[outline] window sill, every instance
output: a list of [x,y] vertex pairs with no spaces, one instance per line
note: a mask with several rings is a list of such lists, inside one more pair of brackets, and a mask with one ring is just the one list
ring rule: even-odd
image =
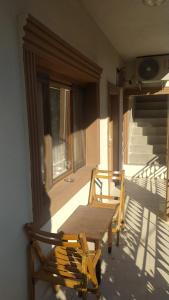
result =
[[50,199],[50,209],[49,207],[50,217],[51,217],[60,209],[64,206],[66,202],[67,202],[84,186],[90,181],[91,177],[91,173],[94,166],[85,166],[77,171],[77,172],[69,176],[73,178],[73,182],[68,182],[63,179],[63,180],[55,184],[52,188],[48,193],[48,195]]

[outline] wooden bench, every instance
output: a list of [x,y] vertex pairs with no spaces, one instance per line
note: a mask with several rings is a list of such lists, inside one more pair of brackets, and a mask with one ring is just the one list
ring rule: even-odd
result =
[[78,234],[80,232],[84,232],[86,236],[87,240],[92,242],[95,244],[95,248],[96,250],[100,247],[100,243],[102,240],[105,233],[106,232],[108,232],[108,244],[109,252],[111,252],[112,242],[112,221],[115,210],[106,208],[101,209],[97,207],[85,206],[80,205],[66,221],[59,229],[59,231],[63,231],[65,233],[69,234],[74,233]]

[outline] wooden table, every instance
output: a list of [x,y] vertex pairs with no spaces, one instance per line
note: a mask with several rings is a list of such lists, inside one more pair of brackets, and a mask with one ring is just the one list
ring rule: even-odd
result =
[[[112,219],[115,211],[114,209],[106,208],[101,208],[89,206],[84,206],[80,205],[66,221],[59,229],[59,231],[63,231],[64,233],[71,234],[76,234],[84,232],[88,241],[94,242],[96,251],[100,247],[100,243],[102,239],[105,232],[108,231],[108,252],[111,253],[112,243]],[[100,285],[101,279],[101,260],[99,260],[96,266],[96,274],[98,282]]]
[[100,247],[100,243],[102,239],[105,232],[108,231],[108,249],[109,253],[111,252],[112,242],[112,220],[114,213],[114,209],[104,208],[98,208],[90,206],[84,206],[80,205],[66,221],[59,229],[59,231],[64,231],[62,232],[71,234],[73,233],[77,234],[83,232],[87,235],[86,236],[87,240],[95,243],[95,247],[96,249]]

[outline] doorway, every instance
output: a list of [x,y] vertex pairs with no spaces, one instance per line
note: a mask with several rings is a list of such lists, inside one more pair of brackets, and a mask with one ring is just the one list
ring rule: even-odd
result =
[[[153,187],[153,194],[160,195],[163,199],[161,200],[162,206],[158,200],[159,208],[159,216],[165,219],[169,218],[169,189],[168,185],[169,177],[169,151],[168,147],[169,143],[169,105],[168,103],[169,87],[160,88],[162,87],[143,87],[142,90],[135,88],[128,88],[124,90],[123,117],[123,128],[124,162],[123,166],[126,176],[132,180],[139,181],[146,187],[149,185],[153,186],[153,181],[155,184],[155,190]],[[151,159],[151,158],[142,165],[133,164],[134,162],[130,160],[129,154],[131,153],[129,150],[128,143],[132,137],[132,143],[135,139],[135,134],[136,136],[138,146],[137,149],[132,146],[132,151],[138,150],[139,156],[139,160],[143,155],[147,155],[147,151],[151,150],[155,158]],[[132,129],[133,136],[130,136],[130,125],[131,105],[130,101],[132,95],[137,100],[134,114],[134,125]],[[141,141],[145,141],[145,145],[141,145]],[[165,103],[165,107],[160,106]],[[132,154],[132,159],[134,159],[133,152]],[[139,163],[138,158],[135,162]],[[160,157],[162,153],[164,157]],[[164,153],[162,152],[164,148]]]
[[114,87],[113,85],[109,83],[108,86],[108,169],[111,170],[119,170],[120,162],[120,90],[118,87]]

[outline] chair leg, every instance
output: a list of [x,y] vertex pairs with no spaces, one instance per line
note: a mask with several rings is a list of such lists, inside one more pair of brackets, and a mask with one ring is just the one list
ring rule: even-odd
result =
[[101,299],[101,295],[100,290],[97,290],[96,295],[96,299],[99,300]]
[[78,297],[81,298],[82,298],[82,291],[78,291]]
[[29,289],[28,293],[29,291],[29,300],[35,300],[35,282],[33,278],[30,278],[28,287]]
[[82,300],[87,300],[87,292],[83,292],[82,295]]
[[125,227],[125,223],[124,218],[121,223],[121,227],[123,231]]
[[108,254],[111,254],[112,250],[112,247],[110,246],[108,246]]
[[84,292],[80,290],[78,292],[78,297],[81,298],[83,299],[81,300],[86,300],[87,298],[87,291]]
[[116,246],[118,247],[119,245],[120,235],[120,231],[118,229],[117,234]]
[[28,294],[29,300],[35,300],[35,280],[32,275],[33,269],[33,258],[32,249],[31,245],[28,245],[27,250],[27,258],[28,274]]
[[109,223],[108,232],[108,253],[111,254],[112,246],[112,220],[110,224]]
[[53,285],[52,283],[52,288],[54,293],[56,294],[54,295],[57,295],[60,289],[60,286],[58,285]]
[[101,282],[101,260],[99,259],[96,265],[96,275],[98,283],[99,286]]

